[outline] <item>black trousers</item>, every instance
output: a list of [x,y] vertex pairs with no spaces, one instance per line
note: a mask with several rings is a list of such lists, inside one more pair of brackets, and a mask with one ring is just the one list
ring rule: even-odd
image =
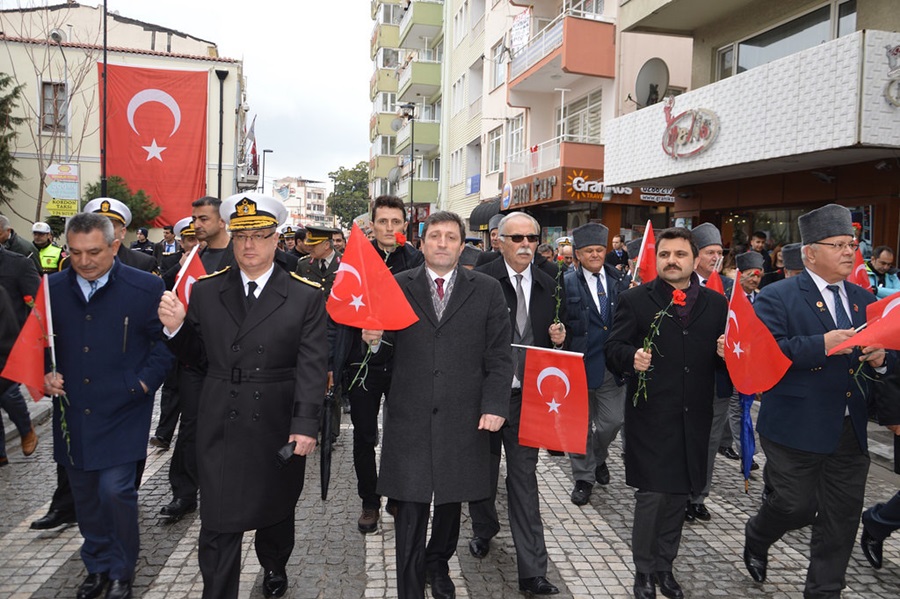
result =
[[175,499],[184,499],[190,502],[196,501],[198,489],[198,477],[196,435],[199,399],[203,382],[203,375],[195,370],[179,365],[177,369],[179,373],[179,391],[181,411],[181,419],[179,433],[172,454],[169,472],[169,480]]
[[[199,541],[198,560],[204,584],[202,599],[237,599],[239,590],[241,548],[243,532],[235,532],[225,533],[213,531],[201,526]],[[294,517],[293,512],[291,516],[271,526],[256,530],[255,547],[258,560],[265,571],[284,572],[294,546]]]
[[[385,366],[370,365],[364,383],[357,381],[350,391],[351,419],[353,426],[353,457],[358,486],[358,493],[364,509],[380,509],[381,497],[376,491],[377,483],[377,467],[375,449],[379,439],[378,422],[382,396],[389,391],[391,374],[389,368]],[[347,367],[352,371],[351,380],[355,374],[355,365]]]
[[160,415],[158,424],[155,432],[155,436],[160,438],[167,442],[171,442],[175,432],[181,410],[179,399],[179,387],[178,383],[180,364],[176,364],[169,372],[161,388],[160,407]]
[[634,516],[632,536],[632,551],[636,572],[646,574],[664,571],[671,571],[680,546],[685,513],[685,505],[688,498],[688,494],[671,494],[640,490],[635,491],[636,502]]
[[750,518],[746,526],[746,542],[752,552],[765,555],[769,547],[787,532],[812,524],[810,559],[804,593],[805,598],[838,598],[845,585],[845,573],[854,544],[863,504],[865,488],[870,459],[861,450],[848,416],[844,424],[837,449],[831,454],[818,454],[796,450],[760,437],[767,460],[763,475],[767,493],[756,516]]
[[423,599],[425,591],[425,572],[444,574],[449,573],[449,560],[455,552],[459,537],[461,508],[461,503],[449,503],[435,506],[432,523],[431,538],[426,545],[426,534],[431,504],[424,503],[397,501],[397,513],[395,521],[396,567],[399,599]]
[[863,512],[862,521],[865,528],[874,539],[882,541],[890,535],[893,531],[900,529],[900,492],[897,492],[887,503],[879,503]]
[[[75,504],[67,471],[63,465],[57,463],[56,467],[57,475],[57,485],[52,498],[49,511],[58,511],[64,514],[75,516]],[[134,482],[135,490],[139,489],[142,476],[145,466],[146,459],[141,459],[135,463],[136,465],[135,481]]]

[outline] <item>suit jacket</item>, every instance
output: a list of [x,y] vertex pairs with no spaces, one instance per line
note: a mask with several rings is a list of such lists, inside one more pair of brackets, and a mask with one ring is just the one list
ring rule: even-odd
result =
[[165,251],[166,243],[164,239],[163,241],[158,242],[153,245],[153,256],[160,265],[161,270],[163,270],[163,257],[182,253],[182,248],[181,243],[177,240],[175,240],[175,251],[167,253]]
[[[162,326],[157,316],[157,310],[164,288],[159,278],[124,265],[116,258],[107,283],[87,302],[79,286],[73,269],[49,275],[49,283],[58,372],[63,375],[67,399],[66,417],[71,442],[70,453],[76,469],[99,470],[145,458],[155,393],[175,361],[162,339]],[[58,463],[68,465],[67,444],[61,433],[59,401],[54,409],[54,457]],[[144,382],[150,391],[144,393],[139,381]]]
[[197,418],[197,448],[202,525],[217,532],[234,532],[257,529],[277,523],[291,515],[303,486],[305,459],[294,457],[284,469],[279,469],[274,455],[288,442],[289,434],[317,435],[326,382],[326,351],[324,299],[321,291],[276,268],[249,313],[239,269],[231,269],[195,282],[185,324],[168,343],[182,363],[205,371]]
[[0,247],[0,284],[7,292],[19,326],[22,326],[30,313],[30,309],[24,301],[24,297],[28,295],[35,297],[41,282],[41,277],[31,260],[23,256]]
[[625,412],[626,443],[625,448],[626,484],[639,489],[667,493],[699,493],[706,485],[707,457],[711,426],[716,370],[725,366],[716,353],[717,338],[724,333],[728,307],[724,297],[714,291],[701,287],[687,324],[683,326],[673,307],[668,308],[673,317],[663,317],[659,335],[655,336],[652,366],[647,383],[648,397],[632,401],[639,380],[633,368],[634,353],[641,347],[656,314],[667,307],[671,299],[671,287],[657,277],[652,282],[621,292],[612,331],[606,345],[607,363],[612,373],[626,375],[627,385]]
[[14,253],[24,256],[33,262],[38,273],[43,271],[39,256],[39,251],[33,243],[21,237],[14,231],[12,231],[9,238],[3,246],[6,249]]
[[297,274],[322,285],[325,296],[329,295],[340,264],[341,255],[335,251],[334,257],[323,273],[316,259],[315,263],[308,254],[299,260],[296,269]]
[[[4,368],[11,350],[17,338],[20,328],[13,308],[13,304],[5,288],[0,285],[0,372]],[[0,394],[4,393],[15,383],[6,379],[0,378]]]
[[485,499],[491,495],[489,432],[476,428],[483,413],[508,418],[510,393],[513,370],[510,343],[512,333],[507,305],[499,282],[484,274],[457,267],[456,280],[441,320],[437,321],[430,290],[432,284],[424,265],[395,276],[397,281],[419,319],[415,324],[388,336],[394,350],[393,377],[385,403],[381,460],[377,489],[379,494],[402,501],[441,504]]
[[[761,291],[754,304],[755,312],[772,333],[785,355],[793,361],[791,368],[774,388],[763,394],[757,425],[758,433],[775,442],[798,450],[826,454],[833,452],[837,447],[842,430],[845,410],[849,410],[849,414],[862,451],[867,453],[867,438],[866,434],[868,385],[863,377],[854,382],[852,373],[858,365],[859,350],[851,354],[826,357],[824,349],[824,334],[837,328],[822,296],[808,272],[804,270],[801,274],[769,285]],[[853,284],[844,282],[851,308],[849,316],[856,328],[866,321],[866,306],[876,300],[874,295]],[[875,373],[866,365],[870,377]]]
[[572,351],[583,353],[589,388],[594,389],[602,386],[607,370],[604,348],[615,316],[619,295],[628,289],[631,280],[629,276],[611,266],[604,264],[607,286],[606,292],[609,297],[610,314],[608,323],[604,325],[590,289],[585,279],[585,274],[582,268],[564,272],[564,279],[566,294],[567,333]]

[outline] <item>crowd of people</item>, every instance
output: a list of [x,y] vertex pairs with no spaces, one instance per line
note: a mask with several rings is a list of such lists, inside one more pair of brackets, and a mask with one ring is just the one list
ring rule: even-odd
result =
[[[200,510],[199,565],[206,599],[238,597],[242,533],[253,530],[265,597],[282,597],[288,589],[296,505],[303,489],[305,461],[319,443],[325,397],[337,397],[353,424],[352,452],[360,509],[355,525],[363,535],[377,531],[384,510],[395,520],[397,591],[401,599],[456,597],[449,564],[463,533],[474,558],[485,559],[502,524],[495,501],[504,459],[509,523],[515,548],[518,588],[528,596],[560,593],[549,576],[537,478],[539,449],[519,442],[526,346],[582,353],[589,394],[585,454],[570,454],[573,505],[586,506],[596,485],[610,485],[610,445],[622,434],[626,484],[636,490],[631,543],[635,598],[685,597],[674,572],[684,523],[716,517],[706,508],[716,456],[739,459],[741,402],[724,363],[731,294],[744,294],[793,366],[760,400],[757,432],[766,457],[759,511],[746,522],[743,561],[753,582],[766,581],[770,548],[790,530],[812,527],[804,597],[839,597],[862,516],[861,548],[872,567],[881,568],[883,539],[900,526],[900,494],[862,512],[868,464],[866,425],[871,414],[900,436],[900,367],[894,353],[875,346],[848,348],[826,356],[865,323],[867,305],[900,291],[891,247],[875,246],[866,265],[873,292],[846,281],[854,266],[858,232],[847,209],[831,203],[799,217],[800,241],[767,249],[767,233],[754,232],[747,247],[727,247],[713,223],[656,232],[654,279],[642,281],[634,275],[641,239],[628,239],[593,221],[552,242],[542,238],[542,224],[524,212],[500,213],[489,222],[489,250],[476,248],[458,214],[436,210],[424,221],[416,244],[405,241],[407,210],[396,196],[374,199],[368,241],[392,274],[418,321],[399,331],[360,329],[332,321],[324,307],[341,269],[345,235],[339,228],[290,225],[282,202],[249,192],[226,199],[204,196],[154,244],[143,227],[129,249],[124,244],[132,213],[116,198],[96,198],[68,222],[60,248],[46,222],[33,223],[33,242],[16,235],[7,218],[0,216],[0,358],[5,359],[30,310],[22,298],[37,296],[41,273],[48,273],[57,362],[47,365],[43,391],[54,399],[53,446],[58,479],[49,512],[30,526],[42,531],[78,522],[87,577],[76,591],[78,599],[131,597],[139,550],[138,493],[148,446],[173,452],[169,467],[171,498],[160,514],[173,520]],[[4,380],[0,402],[19,431],[24,456],[34,453],[38,440],[19,386]],[[178,275],[195,251],[205,273],[187,293],[175,292]],[[462,503],[468,504],[472,531],[461,532]],[[160,420],[150,433],[156,391],[160,390]],[[0,467],[9,464],[0,427]],[[365,361],[365,385],[351,380]],[[724,290],[707,284],[717,274]]]

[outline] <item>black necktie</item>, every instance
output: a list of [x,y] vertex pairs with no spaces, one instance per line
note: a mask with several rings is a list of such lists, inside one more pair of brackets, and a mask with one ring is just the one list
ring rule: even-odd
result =
[[258,286],[256,282],[250,281],[248,283],[247,304],[248,309],[252,308],[256,301],[257,300],[256,293],[255,293]]
[[609,298],[606,293],[602,280],[599,273],[594,273],[597,281],[597,290],[599,302],[599,310],[602,322],[606,322],[609,309]]
[[828,285],[827,288],[833,293],[834,297],[836,324],[838,329],[849,329],[853,328],[852,323],[844,308],[840,293],[840,287],[837,285]]

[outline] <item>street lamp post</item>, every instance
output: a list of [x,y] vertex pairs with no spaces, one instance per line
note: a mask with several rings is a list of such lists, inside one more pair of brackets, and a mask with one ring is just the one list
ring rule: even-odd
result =
[[65,158],[67,163],[69,160],[69,143],[68,102],[68,73],[67,60],[62,45],[63,38],[61,33],[57,28],[50,31],[50,38],[58,47],[62,57],[64,65],[63,83],[64,85],[64,100],[62,109],[65,126],[64,136]]
[[266,154],[274,152],[270,149],[263,149],[262,152],[261,180],[261,192],[265,195],[265,168]]
[[409,190],[409,202],[410,212],[407,238],[412,241],[414,236],[413,231],[415,212],[413,197],[413,187],[415,170],[414,141],[415,104],[409,102],[400,106],[402,116],[407,119],[410,125],[410,151]]

